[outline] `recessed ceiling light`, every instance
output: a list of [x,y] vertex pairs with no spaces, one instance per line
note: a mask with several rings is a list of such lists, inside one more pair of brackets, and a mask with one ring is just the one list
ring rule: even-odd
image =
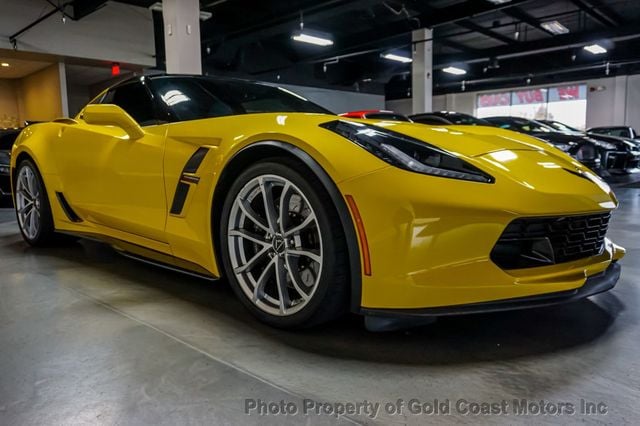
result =
[[395,61],[403,63],[410,63],[413,61],[412,58],[407,57],[399,55],[389,53],[387,54],[383,54],[382,57],[386,59]]
[[296,41],[321,46],[330,46],[334,44],[334,42],[327,38],[312,35],[304,32],[301,32],[295,35],[291,38]]
[[583,49],[595,55],[599,54],[603,54],[607,52],[607,49],[598,44],[591,44],[593,45],[584,46],[584,48]]
[[452,66],[451,66],[444,68],[443,71],[444,72],[455,75],[463,75],[467,73],[467,71],[463,69]]
[[570,32],[568,28],[561,24],[559,21],[555,20],[556,21],[550,21],[541,23],[540,26],[547,31],[555,35],[566,34]]
[[0,66],[5,67],[9,67],[10,65],[9,63],[3,62],[1,64],[0,62]]

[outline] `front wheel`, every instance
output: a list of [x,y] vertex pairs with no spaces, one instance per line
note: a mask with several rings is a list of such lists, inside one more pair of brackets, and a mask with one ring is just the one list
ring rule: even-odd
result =
[[336,211],[329,197],[311,177],[304,177],[286,158],[257,164],[242,173],[230,188],[223,207],[220,233],[222,258],[225,272],[235,292],[252,313],[267,324],[283,328],[296,328],[307,327],[331,320],[344,312],[348,302],[348,265],[345,239]]

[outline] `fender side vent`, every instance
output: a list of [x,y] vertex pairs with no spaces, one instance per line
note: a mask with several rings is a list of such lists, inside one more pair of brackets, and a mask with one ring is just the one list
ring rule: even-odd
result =
[[189,159],[182,170],[181,176],[177,185],[170,211],[170,215],[181,215],[188,195],[191,184],[197,185],[201,178],[195,174],[210,149],[203,147],[199,147]]
[[56,196],[61,207],[66,215],[70,221],[78,223],[83,221],[75,212],[71,207],[64,196],[61,192],[56,192]]
[[189,190],[189,184],[183,182],[179,182],[177,186],[172,205],[170,210],[170,214],[175,215],[181,215]]

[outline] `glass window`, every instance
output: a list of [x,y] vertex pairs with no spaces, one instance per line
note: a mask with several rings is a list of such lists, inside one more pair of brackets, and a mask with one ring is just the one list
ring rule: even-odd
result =
[[573,85],[569,86],[563,86],[553,87],[549,89],[549,101],[547,111],[547,119],[560,122],[583,131],[585,128],[586,120],[587,98],[587,89],[586,85]]
[[480,118],[495,116],[506,116],[510,115],[511,100],[511,96],[509,92],[505,92],[503,93],[498,93],[480,94],[477,98],[477,109],[476,116]]
[[554,120],[584,131],[586,122],[587,94],[587,87],[584,83],[576,85],[558,86],[546,88],[530,89],[508,92],[478,94],[476,106],[477,106],[476,115],[481,118],[496,116],[506,116],[519,117],[534,120]]
[[327,110],[288,90],[278,87],[240,81],[219,80],[204,77],[200,78],[188,77],[182,78],[170,77],[151,79],[151,85],[161,100],[174,115],[177,120],[184,121],[239,114],[281,112],[332,113]]
[[117,105],[127,112],[141,126],[157,124],[157,120],[155,115],[151,98],[149,92],[141,83],[135,82],[136,83],[126,84],[108,92],[108,94],[102,99],[101,103],[106,104],[113,104]]

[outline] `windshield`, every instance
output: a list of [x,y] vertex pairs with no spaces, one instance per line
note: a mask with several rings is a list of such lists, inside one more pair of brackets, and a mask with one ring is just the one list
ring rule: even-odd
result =
[[163,77],[150,80],[153,90],[176,118],[180,121],[192,120],[241,114],[291,112],[332,114],[331,112],[284,88],[249,82],[228,80],[224,81],[204,77],[200,78],[188,77]]
[[545,124],[547,124],[556,129],[565,132],[581,132],[577,129],[569,126],[563,123],[555,121],[550,121],[552,122],[545,122]]
[[452,114],[447,114],[446,117],[452,124],[465,125],[474,125],[491,126],[491,123],[485,120],[477,118],[473,116],[465,114],[457,113]]
[[536,121],[523,119],[513,119],[507,118],[503,119],[499,118],[491,118],[487,120],[502,128],[516,131],[524,133],[544,133],[555,132],[555,130],[551,127]]

